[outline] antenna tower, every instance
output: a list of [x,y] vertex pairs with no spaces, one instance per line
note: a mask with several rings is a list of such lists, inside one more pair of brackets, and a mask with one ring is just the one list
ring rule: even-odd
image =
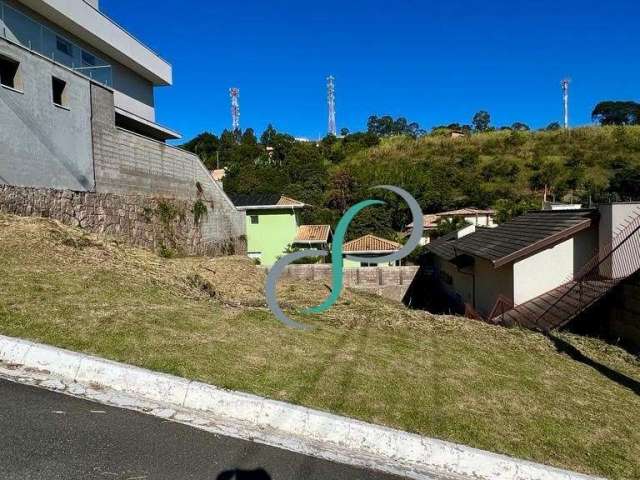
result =
[[232,130],[233,132],[240,131],[240,107],[239,102],[240,90],[234,87],[229,90],[231,101]]
[[563,93],[563,99],[564,129],[567,130],[569,129],[569,88],[571,80],[568,78],[566,78],[561,81],[561,85]]
[[336,123],[335,94],[335,78],[330,75],[327,79],[327,89],[328,95],[327,99],[328,103],[328,134],[331,135],[336,136],[337,132]]

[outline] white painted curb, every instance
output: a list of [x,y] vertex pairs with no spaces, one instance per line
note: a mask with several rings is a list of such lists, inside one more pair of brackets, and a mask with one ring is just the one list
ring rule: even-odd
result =
[[596,478],[455,444],[428,438],[343,417],[242,393],[225,390],[213,386],[102,359],[0,335],[0,361],[33,369],[44,370],[82,385],[97,385],[145,399],[184,408],[206,412],[227,423],[238,425],[238,430],[251,431],[251,438],[261,442],[344,463],[364,466],[420,480],[438,478],[492,480],[584,480]]

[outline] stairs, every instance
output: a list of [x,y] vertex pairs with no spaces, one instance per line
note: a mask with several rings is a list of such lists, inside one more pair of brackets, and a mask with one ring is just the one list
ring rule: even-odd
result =
[[[621,230],[610,244],[600,249],[597,253],[583,268],[575,278],[560,286],[527,302],[508,309],[499,309],[497,303],[489,322],[509,326],[517,325],[531,329],[546,332],[563,327],[607,295],[621,282],[640,269],[640,211]],[[499,315],[494,315],[500,310],[504,311]]]

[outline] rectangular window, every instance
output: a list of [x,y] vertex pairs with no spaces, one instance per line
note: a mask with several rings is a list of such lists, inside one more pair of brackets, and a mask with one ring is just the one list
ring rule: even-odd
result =
[[249,218],[251,218],[251,224],[252,224],[256,225],[259,224],[259,216],[255,215],[253,215]]
[[89,53],[85,51],[82,51],[82,60],[84,65],[82,66],[95,66],[96,64],[96,57]]
[[67,87],[67,83],[64,81],[55,77],[52,77],[52,93],[53,103],[58,106],[68,108]]
[[0,57],[0,84],[10,88],[15,89],[21,90],[22,88],[19,72],[19,62],[10,59],[5,57]]
[[56,36],[56,43],[58,51],[64,53],[69,56],[73,56],[73,47],[71,43],[62,37]]

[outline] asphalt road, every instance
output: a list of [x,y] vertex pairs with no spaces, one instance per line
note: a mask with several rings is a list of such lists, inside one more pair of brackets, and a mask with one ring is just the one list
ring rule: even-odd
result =
[[216,435],[135,412],[113,408],[39,389],[0,380],[0,478],[4,480],[90,480],[342,480],[401,480],[397,477],[325,461],[271,447]]

